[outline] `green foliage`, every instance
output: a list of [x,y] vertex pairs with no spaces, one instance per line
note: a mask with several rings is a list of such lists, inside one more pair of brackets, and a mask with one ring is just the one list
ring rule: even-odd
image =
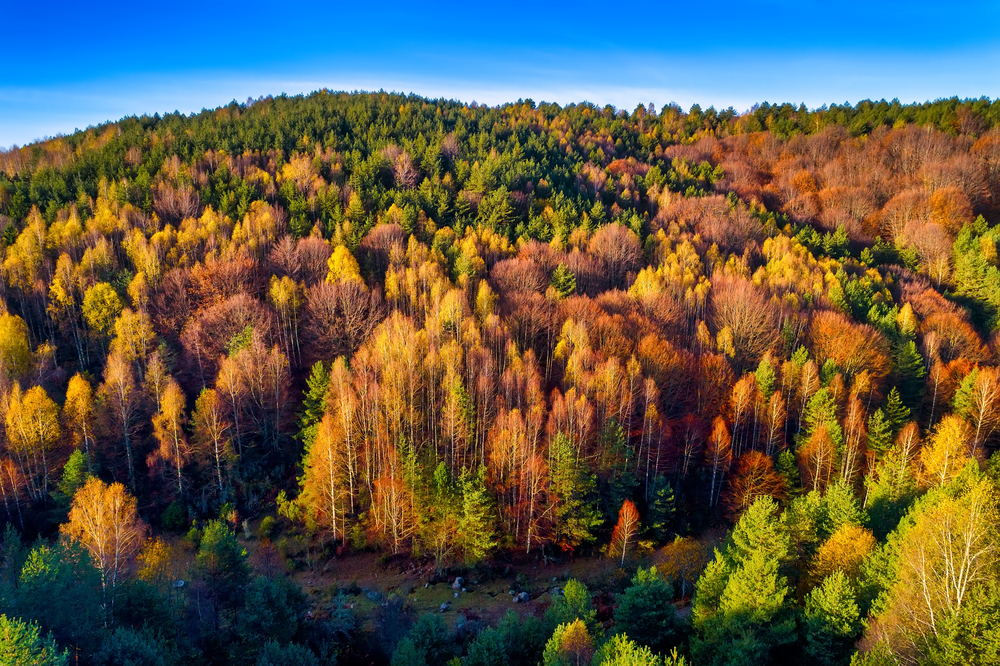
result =
[[252,343],[254,331],[252,326],[248,324],[240,331],[234,334],[226,344],[226,349],[229,356],[234,357],[241,351],[248,348]]
[[439,614],[424,614],[417,619],[410,631],[409,638],[413,643],[419,653],[425,657],[428,664],[441,664],[446,662],[453,656],[454,648],[451,635],[447,626]]
[[175,499],[164,510],[161,516],[161,524],[164,529],[173,532],[182,532],[189,526],[187,507],[180,499]]
[[718,664],[740,663],[763,664],[770,661],[775,650],[795,640],[795,620],[786,599],[790,592],[786,578],[779,573],[779,566],[789,554],[790,536],[783,522],[778,520],[778,507],[772,498],[764,496],[755,501],[743,515],[731,534],[724,552],[718,552],[697,583],[693,613],[695,634],[691,641],[692,653],[697,663]]
[[552,626],[556,626],[570,623],[579,618],[592,633],[599,629],[596,610],[592,606],[591,594],[586,585],[575,579],[570,579],[566,584],[561,595],[556,596],[546,613],[546,619]]
[[60,500],[64,505],[68,506],[74,494],[90,477],[87,455],[78,449],[74,449],[63,468],[61,479],[57,487]]
[[293,643],[283,645],[274,641],[269,641],[264,645],[260,655],[255,663],[255,666],[320,666],[320,661],[308,647]]
[[253,579],[244,591],[244,606],[238,615],[234,633],[242,643],[241,652],[248,657],[256,656],[261,646],[268,640],[273,640],[283,644],[290,642],[297,632],[299,626],[298,619],[304,609],[304,598],[300,590],[289,581],[282,578],[274,579],[258,576]]
[[673,533],[671,529],[676,511],[675,495],[671,485],[664,475],[660,474],[653,478],[650,501],[647,510],[646,521],[650,535],[659,543],[665,543],[670,540]]
[[500,629],[491,627],[480,632],[469,646],[466,657],[462,661],[462,666],[504,666],[510,663],[517,663],[510,661],[507,652],[506,638]]
[[625,634],[618,634],[610,639],[600,650],[593,661],[600,666],[663,666],[663,658],[653,652],[649,647],[637,644]]
[[657,574],[655,566],[648,570],[640,569],[632,580],[632,585],[624,593],[615,612],[615,623],[617,628],[636,641],[639,645],[646,646],[657,652],[665,652],[673,639],[677,624],[675,608],[672,603],[673,587]]
[[569,439],[562,433],[558,433],[550,446],[550,478],[553,493],[557,499],[555,510],[556,527],[555,536],[556,543],[565,550],[571,551],[580,546],[592,542],[596,537],[596,531],[603,523],[596,501],[596,482],[585,462],[578,457]]
[[68,652],[59,650],[52,638],[42,636],[37,624],[16,618],[8,618],[5,614],[0,616],[0,666],[65,666],[68,662]]
[[38,622],[43,630],[51,633],[59,644],[79,647],[87,651],[95,650],[100,640],[100,632],[106,614],[101,605],[101,593],[100,574],[93,565],[87,552],[75,542],[54,544],[53,546],[39,545],[32,549],[24,563],[12,601],[7,609],[25,619]]
[[908,340],[896,346],[893,355],[894,370],[897,377],[899,398],[902,404],[911,409],[918,407],[922,399],[925,386],[924,379],[926,375],[924,360],[918,350],[914,340]]
[[417,647],[414,641],[410,637],[405,637],[398,643],[390,661],[391,666],[427,666],[428,664],[425,653]]
[[886,403],[883,408],[885,418],[890,426],[894,436],[910,420],[911,410],[903,402],[897,388],[893,387],[890,391]]
[[105,639],[100,649],[94,657],[93,662],[95,666],[166,666],[173,661],[168,659],[163,643],[155,638],[149,631],[132,629],[125,627],[118,627]]
[[806,634],[806,653],[815,664],[824,665],[847,664],[854,641],[861,628],[859,609],[855,600],[855,594],[845,574],[841,571],[836,571],[810,592],[806,599],[805,610]]
[[250,577],[250,570],[247,560],[247,552],[239,543],[233,530],[220,520],[213,520],[208,523],[201,538],[196,564],[199,576],[206,582],[209,591],[215,601],[223,608],[234,608],[242,603],[243,590]]
[[877,408],[869,417],[867,423],[869,448],[876,453],[876,457],[882,458],[892,445],[894,434],[892,425],[886,417],[884,412],[881,408]]
[[317,361],[312,367],[307,382],[307,386],[298,420],[299,430],[297,437],[308,447],[314,438],[316,426],[322,418],[326,408],[326,396],[330,382],[330,370],[323,361]]
[[463,553],[467,564],[473,564],[485,558],[496,548],[498,541],[495,526],[495,509],[491,493],[487,489],[485,480],[486,472],[485,467],[481,467],[475,472],[464,469],[459,480],[462,498],[462,513],[459,522],[459,531]]
[[567,268],[564,263],[559,263],[553,273],[550,284],[560,297],[565,298],[575,293],[577,288],[576,278],[574,273]]
[[774,390],[776,378],[775,370],[766,356],[760,362],[755,372],[755,377],[759,391],[765,399],[769,399]]

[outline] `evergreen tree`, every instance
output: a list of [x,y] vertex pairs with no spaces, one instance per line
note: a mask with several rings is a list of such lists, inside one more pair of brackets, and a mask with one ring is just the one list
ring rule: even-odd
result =
[[861,627],[859,610],[855,598],[855,594],[845,574],[841,571],[837,571],[824,579],[821,584],[810,592],[806,599],[805,613],[806,623],[806,642],[805,651],[813,663],[823,666],[831,666],[848,663],[853,643]]
[[317,426],[326,410],[326,396],[330,382],[330,370],[323,361],[317,361],[312,367],[307,382],[307,387],[298,421],[299,431],[296,436],[308,446],[315,437]]
[[868,444],[870,449],[875,452],[878,458],[882,458],[892,445],[894,436],[892,425],[885,416],[885,414],[882,408],[878,408],[869,416],[867,424],[868,434]]
[[473,564],[487,557],[499,545],[495,527],[495,511],[494,502],[485,482],[486,468],[481,466],[475,473],[466,469],[462,471],[460,482],[462,501],[462,513],[459,523],[459,533],[466,564]]
[[554,539],[556,544],[566,551],[571,551],[584,544],[592,542],[595,538],[595,531],[603,522],[596,500],[596,481],[584,461],[578,458],[570,441],[561,431],[556,436],[550,446],[550,473],[551,493],[555,502],[554,513]]
[[70,456],[62,470],[62,477],[57,487],[61,504],[68,506],[77,490],[82,487],[90,476],[88,456],[77,448]]
[[672,603],[673,593],[672,587],[657,573],[654,566],[647,570],[640,568],[622,597],[615,612],[615,623],[617,627],[640,645],[647,646],[657,652],[665,652],[674,636],[676,623],[676,613]]
[[926,375],[926,371],[923,358],[918,351],[915,341],[909,340],[897,345],[893,358],[895,369],[895,373],[898,379],[898,390],[902,404],[911,409],[916,407],[920,404],[925,387],[924,379]]
[[659,543],[665,543],[671,538],[673,522],[676,511],[676,503],[673,488],[664,475],[659,474],[653,478],[651,500],[647,509],[647,529],[650,535]]
[[42,636],[37,624],[17,618],[8,618],[5,614],[0,616],[0,664],[7,666],[67,666],[69,653],[65,650],[61,651],[51,637]]
[[775,370],[768,357],[765,356],[760,362],[755,372],[755,377],[759,391],[765,400],[769,399],[774,390],[776,378]]
[[897,388],[893,387],[888,396],[886,404],[883,408],[885,419],[889,424],[894,438],[899,431],[910,419],[911,411],[908,407],[904,405]]
[[566,267],[564,263],[559,263],[552,275],[550,284],[555,291],[561,298],[565,298],[575,293],[577,287],[575,274]]

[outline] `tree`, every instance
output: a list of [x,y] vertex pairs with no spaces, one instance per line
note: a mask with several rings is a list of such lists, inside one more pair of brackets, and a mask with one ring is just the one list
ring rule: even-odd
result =
[[209,461],[214,470],[215,481],[221,501],[226,501],[227,496],[225,479],[236,458],[230,435],[230,427],[225,415],[225,406],[218,392],[214,389],[205,388],[197,399],[192,419],[194,430],[195,449],[201,459]]
[[67,388],[66,397],[63,407],[63,419],[65,426],[72,434],[74,448],[83,448],[83,453],[88,456],[88,466],[91,445],[94,440],[94,429],[95,413],[94,394],[90,382],[78,372],[70,380]]
[[672,603],[673,593],[672,587],[658,573],[654,566],[647,570],[640,568],[622,597],[615,612],[615,623],[617,628],[641,645],[648,647],[659,653],[664,653],[675,635],[677,621],[675,608]]
[[57,488],[61,503],[68,506],[75,494],[90,477],[89,469],[89,457],[78,449],[73,451],[63,468],[61,478]]
[[572,551],[581,545],[594,540],[594,531],[602,522],[599,511],[595,505],[594,498],[595,481],[585,462],[577,456],[568,437],[559,432],[550,446],[549,453],[550,484],[549,489],[550,501],[554,509],[554,541],[563,551]]
[[855,599],[855,593],[846,575],[839,570],[826,577],[807,597],[805,610],[806,626],[806,653],[816,664],[825,665],[846,664],[849,660],[854,641],[861,628],[860,615]]
[[751,451],[742,455],[738,460],[726,494],[725,504],[731,517],[737,519],[759,496],[768,496],[778,500],[783,500],[786,494],[785,481],[774,469],[774,465],[771,458],[758,451]]
[[343,245],[337,245],[334,249],[328,261],[329,272],[326,279],[327,282],[334,283],[350,281],[361,281],[360,268],[358,263],[348,248]]
[[61,526],[61,532],[78,541],[87,549],[101,573],[101,583],[109,611],[113,608],[116,591],[122,577],[129,569],[142,547],[147,535],[147,526],[138,516],[135,499],[129,495],[121,483],[108,485],[96,478],[90,478],[74,496],[67,523]]
[[164,644],[153,636],[151,630],[139,630],[128,627],[119,626],[105,639],[99,651],[94,656],[93,663],[97,666],[138,666],[142,664],[152,666],[167,666],[168,654]]
[[585,584],[571,578],[566,584],[561,595],[556,597],[546,613],[546,619],[553,625],[562,625],[570,623],[576,620],[581,620],[591,632],[598,631],[597,614],[593,607],[590,593]]
[[15,385],[8,400],[6,419],[6,428],[10,448],[17,457],[23,475],[27,480],[32,499],[40,502],[48,493],[50,471],[49,460],[60,438],[59,415],[58,408],[41,386],[35,386],[22,393],[19,386]]
[[723,417],[716,417],[713,422],[706,452],[706,459],[711,468],[709,506],[714,506],[718,501],[723,483],[724,476],[730,466],[732,457],[731,438]]
[[959,416],[950,413],[940,421],[930,442],[920,451],[921,477],[927,485],[943,486],[958,475],[970,459],[969,453],[970,429],[967,423]]
[[9,380],[17,380],[24,376],[30,368],[31,362],[31,352],[28,334],[28,328],[25,322],[21,317],[4,312],[0,312],[0,375]]
[[112,352],[108,358],[104,373],[104,381],[99,390],[99,394],[107,405],[122,441],[126,456],[127,474],[130,487],[135,487],[135,472],[132,435],[136,416],[139,409],[139,397],[132,367],[118,352]]
[[495,530],[495,511],[493,502],[485,483],[486,469],[481,466],[475,473],[467,469],[463,470],[459,480],[462,498],[462,512],[459,522],[459,532],[463,552],[467,564],[479,562],[490,554],[497,545],[498,541]]
[[112,331],[115,323],[123,309],[123,305],[116,291],[109,283],[99,282],[86,290],[84,297],[82,313],[85,320],[90,328],[99,334],[106,335]]
[[814,557],[810,569],[810,576],[815,581],[822,581],[836,572],[842,572],[849,581],[856,584],[861,573],[862,564],[878,545],[871,531],[856,524],[846,523],[838,528],[828,539],[821,544]]
[[889,540],[888,592],[877,619],[878,637],[886,638],[893,650],[917,658],[925,654],[949,631],[948,627],[976,597],[975,591],[995,581],[998,540],[996,529],[1000,501],[994,482],[970,468],[957,479],[950,490],[932,491],[918,503]]
[[247,552],[238,542],[233,531],[222,520],[214,520],[209,522],[203,533],[196,560],[197,571],[206,583],[213,602],[223,609],[234,609],[242,603],[244,587],[249,580],[250,569],[246,560]]
[[557,626],[552,636],[544,648],[542,666],[585,666],[589,665],[594,654],[594,644],[587,627],[581,620],[577,619],[569,623]]
[[562,263],[559,263],[553,273],[550,284],[557,294],[562,298],[566,298],[575,293],[577,288],[575,275]]
[[627,555],[635,546],[640,527],[640,523],[638,511],[631,500],[624,500],[618,515],[618,519],[612,534],[608,552],[611,557],[619,558],[623,566]]
[[601,666],[662,666],[664,662],[662,658],[646,646],[638,645],[625,634],[617,634],[601,647],[595,658],[595,663]]
[[5,615],[0,615],[0,664],[7,666],[66,666],[68,662],[68,652],[64,650],[60,652],[56,644],[51,637],[43,637],[36,623],[24,621],[18,618],[9,618]]
[[186,397],[177,382],[169,378],[160,398],[159,410],[152,418],[154,434],[159,444],[159,448],[155,455],[161,460],[167,463],[176,482],[177,498],[182,500],[184,496],[184,481],[183,468],[191,454],[184,428],[187,422],[185,411]]

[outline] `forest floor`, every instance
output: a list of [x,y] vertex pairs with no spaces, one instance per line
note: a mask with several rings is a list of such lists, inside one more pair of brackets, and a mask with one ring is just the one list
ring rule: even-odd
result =
[[[374,609],[391,595],[404,597],[415,616],[426,613],[442,613],[449,625],[465,621],[481,620],[492,625],[511,609],[523,614],[541,614],[550,604],[553,596],[571,577],[581,581],[593,590],[605,590],[628,578],[615,561],[595,556],[557,562],[524,558],[520,561],[496,562],[470,570],[455,569],[444,575],[436,573],[433,563],[402,558],[387,561],[372,553],[359,553],[342,556],[295,573],[294,577],[317,613],[328,611],[339,594],[347,595],[347,604],[363,617],[371,617]],[[514,602],[515,593],[527,592],[528,601]],[[459,575],[464,581],[457,590],[453,584]]]

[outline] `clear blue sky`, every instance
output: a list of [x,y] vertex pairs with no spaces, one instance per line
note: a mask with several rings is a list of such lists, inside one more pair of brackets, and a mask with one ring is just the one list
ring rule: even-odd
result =
[[1000,2],[911,3],[766,1],[753,3],[650,2],[418,3],[412,2],[322,3],[233,1],[156,3],[115,0],[99,4],[4,0],[0,7],[5,29],[0,48],[0,146],[19,144],[129,115],[179,110],[188,113],[260,95],[306,93],[324,87],[335,90],[390,90],[494,104],[524,98],[565,103],[583,100],[633,109],[637,103],[732,106],[741,111],[760,101],[820,104],[886,98],[907,102],[949,97],[1000,97]]

